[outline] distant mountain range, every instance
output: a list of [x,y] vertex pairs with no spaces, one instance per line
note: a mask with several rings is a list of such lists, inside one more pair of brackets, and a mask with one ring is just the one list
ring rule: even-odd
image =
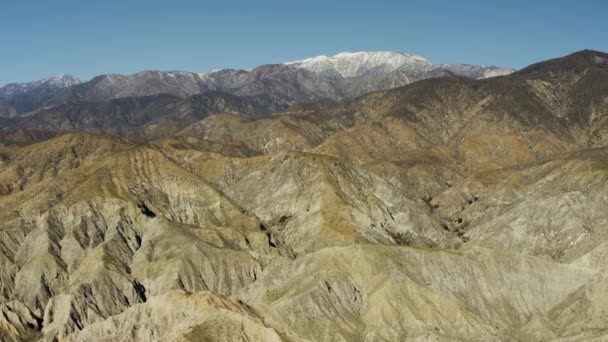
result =
[[110,74],[98,76],[85,83],[69,74],[29,83],[13,83],[0,88],[0,117],[8,118],[17,117],[41,108],[69,102],[103,101],[120,98],[168,94],[183,98],[212,91],[218,91],[240,96],[266,96],[270,98],[274,107],[285,109],[294,103],[329,102],[357,96],[373,91],[388,89],[408,84],[421,79],[450,76],[462,76],[476,79],[509,74],[513,69],[490,66],[452,65],[436,65],[421,57],[397,52],[359,52],[355,53],[341,53],[332,57],[321,56],[282,64],[260,66],[251,70],[236,70],[226,69],[201,73],[183,72],[144,71],[133,75]]

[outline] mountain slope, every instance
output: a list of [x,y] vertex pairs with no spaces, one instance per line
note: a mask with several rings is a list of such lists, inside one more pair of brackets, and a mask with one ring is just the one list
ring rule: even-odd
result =
[[[215,127],[223,127],[223,136],[229,137],[232,143],[241,143],[251,148],[264,149],[257,132],[290,148],[289,142],[297,135],[306,140],[305,147],[313,147],[339,137],[336,133],[355,127],[362,127],[378,122],[395,121],[412,130],[422,139],[432,144],[459,144],[475,136],[488,135],[514,135],[537,156],[548,155],[571,148],[601,145],[604,141],[608,115],[606,106],[608,66],[594,62],[590,59],[588,63],[576,68],[563,68],[557,76],[550,72],[519,72],[509,76],[479,80],[455,77],[425,80],[403,87],[367,95],[355,99],[327,105],[310,105],[294,106],[289,112],[255,120],[244,120],[240,125],[229,125],[233,118],[218,116],[211,117],[194,126],[189,134],[200,135],[222,139]],[[278,124],[289,125],[290,131],[274,130],[266,131],[264,127]],[[241,136],[237,130],[247,129],[248,134]],[[556,102],[561,107],[559,112],[554,111]],[[576,54],[569,58],[578,58]]]
[[[167,137],[212,113],[233,113],[248,117],[254,117],[270,113],[280,108],[265,96],[237,96],[222,92],[208,91],[208,92],[186,98],[182,98],[167,94],[140,97],[120,98],[108,101],[98,102],[70,102],[37,110],[8,121],[4,125],[7,131],[23,130],[33,132],[46,132],[51,136],[64,132],[85,131],[106,134],[128,138],[140,141]],[[8,143],[17,141],[17,137],[8,136],[2,140]],[[37,135],[33,135],[30,141],[37,141]]]
[[70,75],[58,75],[50,78],[32,82],[24,83],[16,83],[8,84],[0,88],[0,99],[5,99],[27,93],[43,93],[52,90],[65,88],[82,83],[82,81]]
[[[323,85],[336,86],[336,78],[294,89],[291,77],[321,80],[314,72],[288,65],[268,66],[256,71],[222,71],[205,75],[249,96],[210,92],[184,98],[167,94],[102,101],[65,103],[2,121],[7,126],[31,119],[27,126],[2,131],[22,139],[36,134],[25,127],[99,131],[114,134],[129,127],[131,140],[77,132],[22,146],[0,145],[0,339],[65,341],[194,340],[310,341],[605,340],[608,336],[607,266],[608,226],[608,57],[601,52],[586,51],[537,64],[510,75],[477,80],[450,73],[449,77],[420,80],[406,86],[325,104]],[[257,117],[259,109],[277,108],[272,92],[285,99],[311,93],[320,103],[294,104],[287,110]],[[361,76],[345,78],[353,87]]]
[[[82,83],[82,81],[70,75],[59,75],[54,77],[37,81],[26,83],[18,83],[8,84],[0,88],[0,118],[7,117],[14,117],[25,111],[35,108],[40,105],[39,101],[33,100],[52,96],[63,89],[78,85]],[[27,105],[32,102],[36,103],[33,105]]]

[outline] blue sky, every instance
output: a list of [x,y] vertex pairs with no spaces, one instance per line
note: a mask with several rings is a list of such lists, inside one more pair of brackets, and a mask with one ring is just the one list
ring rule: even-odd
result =
[[590,0],[564,1],[558,0],[462,1],[383,1],[301,0],[296,2],[280,1],[179,1],[116,1],[112,0],[96,1],[32,1],[0,0],[0,84],[33,80],[67,72],[85,79],[104,73],[132,73],[143,70],[176,70],[201,71],[216,68],[248,68],[265,63],[276,63],[323,54],[329,55],[343,51],[386,50],[407,52],[421,55],[436,63],[491,64],[519,68],[531,63],[587,48],[608,51],[608,1]]

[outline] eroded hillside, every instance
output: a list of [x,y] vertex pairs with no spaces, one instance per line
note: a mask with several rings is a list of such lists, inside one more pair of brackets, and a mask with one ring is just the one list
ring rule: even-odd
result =
[[[46,137],[39,126],[7,128],[0,135],[5,143],[0,149],[0,339],[8,341],[149,341],[243,340],[248,341],[539,340],[602,340],[608,338],[607,300],[608,183],[608,54],[587,51],[534,65],[508,76],[479,80],[454,77],[433,79],[336,103],[294,105],[287,111],[251,118],[245,114],[268,108],[262,98],[248,98],[248,102],[222,94],[195,100],[174,100],[171,96],[84,105],[67,105],[65,113],[56,107],[35,115],[58,126],[57,133],[88,124],[86,131]],[[147,137],[138,133],[117,137],[114,121],[141,120],[150,115]],[[109,106],[116,115],[102,118],[91,116],[90,106]],[[242,115],[217,112],[227,108]],[[107,126],[97,129],[91,120]],[[160,134],[164,126],[171,134]]]

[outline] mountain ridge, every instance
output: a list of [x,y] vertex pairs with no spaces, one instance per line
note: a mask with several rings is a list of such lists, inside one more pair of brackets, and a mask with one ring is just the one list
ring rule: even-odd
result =
[[[385,51],[360,51],[358,52],[340,52],[333,56],[329,56],[321,55],[288,62],[278,63],[285,65],[295,65],[320,60],[329,59],[327,60],[335,59],[350,58],[358,56],[369,56],[378,60],[376,64],[392,63],[398,66],[389,71],[393,71],[406,65],[403,61],[399,62],[394,60],[397,55],[408,61],[416,61],[426,65],[435,65],[424,57],[403,52]],[[248,71],[252,70],[221,68],[223,69],[214,69],[200,72],[177,70],[161,71],[163,70],[144,70],[131,74],[117,74],[113,73],[94,76],[91,80],[97,77],[106,76],[136,76],[137,74],[157,72],[167,74],[190,74],[202,77],[215,73],[227,71]],[[0,87],[0,94],[2,94],[2,89],[8,86],[16,86],[40,83],[47,81],[69,80],[71,81],[64,81],[64,87],[90,81],[83,81],[71,75],[65,74],[60,74],[49,78],[33,81],[20,83],[16,82],[10,82]],[[469,64],[435,64],[441,66],[459,65],[466,66],[476,66]],[[500,68],[500,67],[489,65],[479,65],[480,68]],[[510,68],[503,68],[506,70],[515,70]],[[355,75],[349,75],[348,77],[352,77]]]
[[[113,74],[99,75],[88,81],[57,82],[52,86],[47,86],[48,80],[38,81],[25,84],[13,84],[0,88],[0,117],[14,117],[43,107],[71,101],[104,101],[124,97],[148,96],[166,93],[184,98],[209,91],[222,91],[241,96],[253,96],[266,94],[273,98],[276,104],[284,108],[298,102],[336,101],[370,92],[408,84],[417,80],[431,77],[457,75],[474,78],[480,78],[510,73],[512,69],[458,65],[433,65],[422,57],[394,52],[360,52],[358,53],[342,53],[328,59],[336,59],[336,65],[326,65],[319,67],[300,62],[289,62],[281,64],[261,65],[249,70],[239,70],[223,69],[204,72],[164,71],[146,70],[131,75]],[[308,61],[318,61],[324,58],[314,57]],[[340,70],[335,68],[339,64]]]
[[[607,340],[608,280],[608,69],[602,53],[586,52],[549,61],[503,77],[472,79],[443,71],[410,84],[326,103],[296,103],[284,111],[255,115],[251,114],[277,104],[272,97],[296,98],[297,84],[305,84],[320,98],[319,86],[333,86],[331,81],[320,82],[311,71],[274,64],[247,72],[226,72],[225,86],[237,93],[265,93],[249,96],[212,91],[183,98],[168,94],[63,103],[13,118],[0,118],[3,128],[15,125],[14,138],[25,143],[0,146],[0,340],[12,341],[235,340],[261,341],[452,341]],[[279,85],[295,77],[306,77],[306,82]],[[398,74],[369,83],[414,76]],[[0,140],[13,131],[0,128]],[[53,134],[38,131],[52,126]],[[118,135],[127,126],[134,131]]]

